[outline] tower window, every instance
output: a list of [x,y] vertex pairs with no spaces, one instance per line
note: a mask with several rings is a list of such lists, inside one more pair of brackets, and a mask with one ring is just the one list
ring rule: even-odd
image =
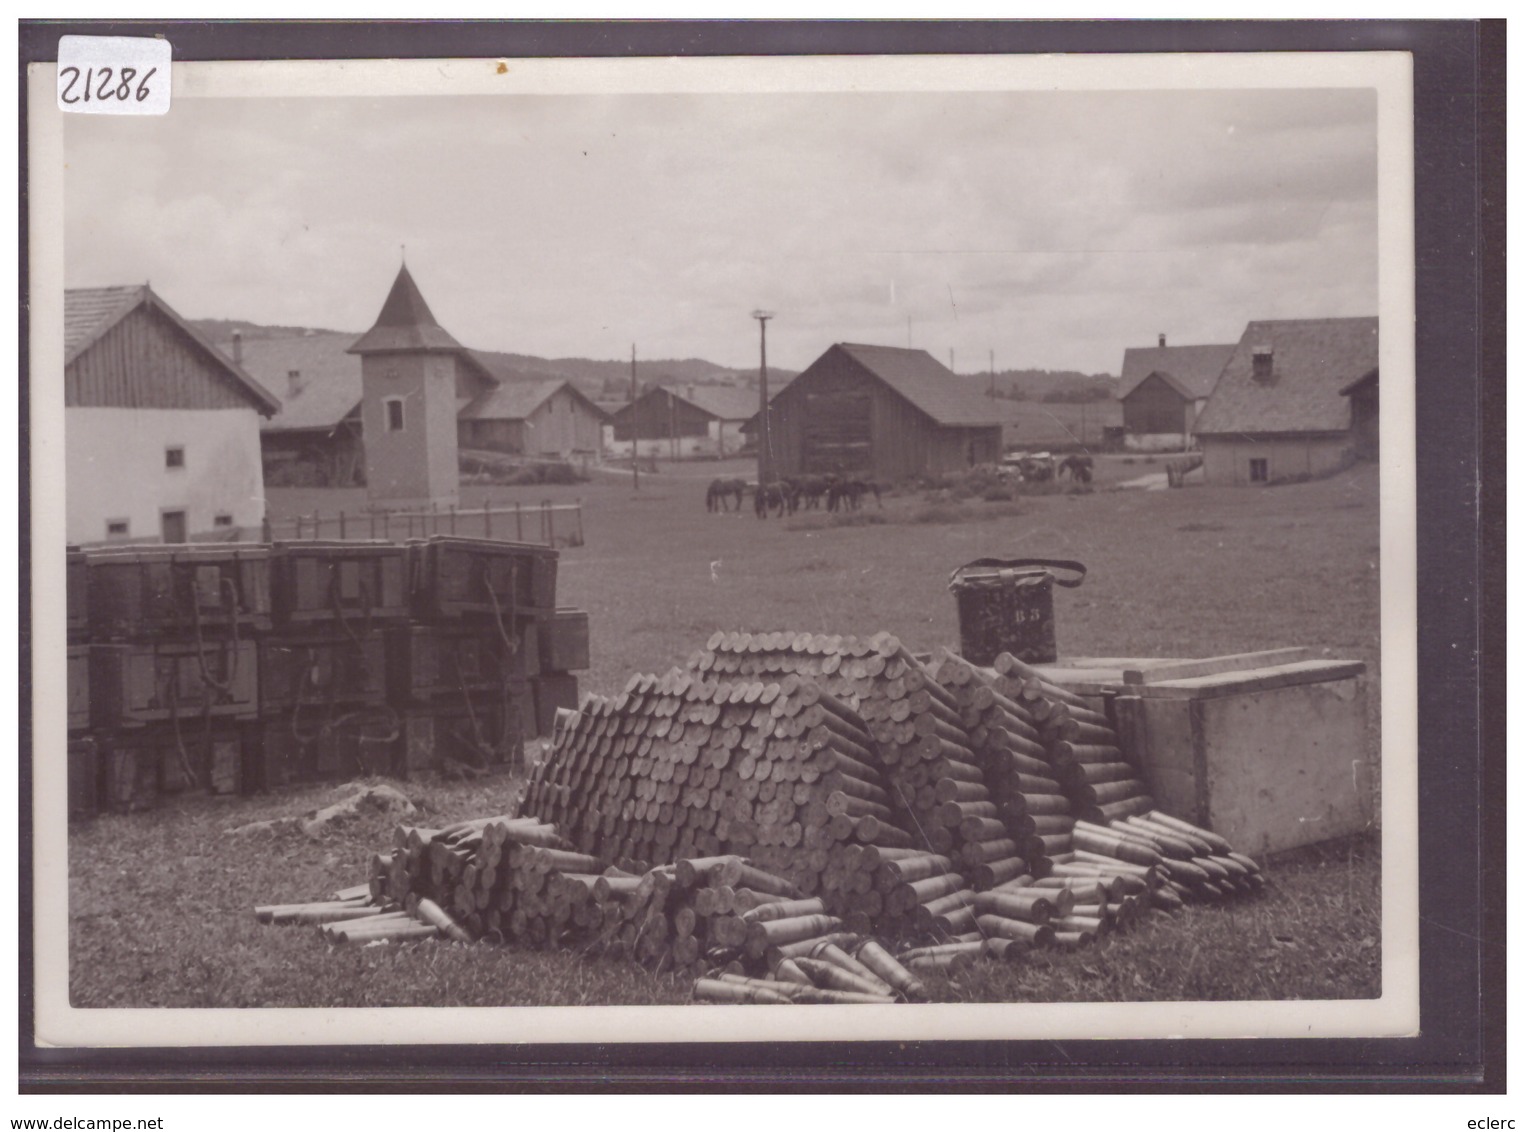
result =
[[106,533],[108,538],[126,538],[129,534],[129,521],[125,519],[109,519],[106,524]]
[[1264,458],[1250,458],[1249,463],[1249,477],[1251,482],[1268,482],[1268,460]]
[[231,514],[225,513],[220,513],[214,516],[214,527],[226,528],[233,526],[233,518]]
[[385,400],[386,422],[387,432],[400,432],[405,430],[404,404],[402,398],[389,398]]
[[185,465],[185,451],[183,446],[170,446],[165,449],[165,469],[183,469]]

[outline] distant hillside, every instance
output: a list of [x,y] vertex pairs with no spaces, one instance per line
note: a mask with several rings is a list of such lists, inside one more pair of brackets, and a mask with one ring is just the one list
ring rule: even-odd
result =
[[[267,326],[234,319],[190,319],[186,321],[213,342],[230,342],[234,333],[239,332],[245,340],[294,337],[306,335],[341,334],[347,332],[325,329],[294,326]],[[360,331],[351,332],[358,338]]]
[[[1109,374],[1086,374],[1075,371],[1056,371],[1036,369],[1015,369],[996,372],[994,382],[998,395],[1009,399],[1038,401],[1057,400],[1107,399],[1115,396],[1118,378]],[[986,375],[969,375],[978,379],[984,388],[989,388],[990,376]]]
[[[546,358],[503,351],[475,350],[476,354],[499,379],[508,382],[567,379],[592,397],[626,398],[630,380],[630,360],[600,360],[584,358]],[[755,385],[756,370],[732,370],[702,359],[637,359],[636,374],[642,386],[657,384],[690,384]],[[188,322],[213,342],[227,344],[237,331],[247,341],[308,336],[351,334],[359,338],[360,331],[347,332],[296,326],[268,326],[235,319],[193,319]],[[781,386],[795,375],[794,371],[770,369],[770,384]]]

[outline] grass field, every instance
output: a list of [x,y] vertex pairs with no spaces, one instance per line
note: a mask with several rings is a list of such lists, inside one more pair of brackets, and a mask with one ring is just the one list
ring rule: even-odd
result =
[[[643,477],[638,491],[622,476],[574,486],[490,489],[495,501],[582,500],[587,543],[562,552],[558,594],[591,614],[593,667],[582,679],[587,692],[616,692],[630,675],[682,664],[717,628],[806,630],[866,635],[887,628],[916,650],[957,643],[956,615],[946,584],[951,569],[983,555],[1075,558],[1091,568],[1084,586],[1055,597],[1060,648],[1065,655],[1202,656],[1300,644],[1367,663],[1370,675],[1368,759],[1378,755],[1378,506],[1375,468],[1363,466],[1325,481],[1277,488],[1061,493],[929,513],[920,495],[896,496],[863,513],[884,519],[855,525],[705,513],[704,487],[728,466],[694,463]],[[228,827],[317,807],[330,792],[312,788],[238,801],[192,797],[147,815],[102,818],[73,830],[70,842],[71,994],[76,1005],[302,1006],[658,1003],[684,1000],[689,986],[621,964],[489,947],[329,949],[310,930],[260,927],[250,911],[258,903],[318,898],[363,878],[365,855],[386,845],[395,819],[371,816],[312,841],[297,833],[229,838]],[[947,1001],[1352,998],[1379,994],[1380,867],[1374,835],[1272,860],[1270,894],[1241,904],[1192,908],[1090,949],[934,983],[934,994]],[[517,784],[501,778],[484,784],[408,783],[403,787],[442,822],[503,811]],[[331,493],[271,492],[275,513],[358,505]],[[1118,460],[1098,477],[1105,485],[1155,469]]]

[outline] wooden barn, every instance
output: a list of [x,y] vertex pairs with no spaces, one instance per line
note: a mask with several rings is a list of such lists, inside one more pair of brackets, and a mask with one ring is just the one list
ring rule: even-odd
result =
[[745,441],[742,425],[759,410],[756,394],[735,387],[689,385],[679,386],[654,386],[613,414],[605,447],[613,455],[627,456],[633,453],[670,458],[729,455],[740,451]]
[[1352,441],[1355,454],[1362,459],[1375,460],[1379,457],[1379,373],[1374,369],[1340,391],[1349,400]]
[[887,484],[922,475],[934,475],[998,461],[1002,452],[1002,419],[981,391],[958,377],[924,350],[859,344],[836,343],[769,401],[774,466],[778,474],[860,473]]
[[267,482],[273,485],[354,486],[364,481],[364,451],[360,415],[362,389],[360,360],[347,352],[357,337],[353,334],[314,332],[302,334],[237,337],[219,345],[266,387],[281,391],[282,409],[260,425],[260,438]]
[[1223,368],[1234,351],[1234,344],[1168,346],[1162,333],[1157,347],[1126,348],[1117,395],[1123,409],[1124,447],[1146,450],[1177,449],[1189,446],[1197,417],[1207,402]]
[[1372,377],[1371,413],[1375,416],[1375,375],[1378,362],[1378,320],[1373,317],[1250,322],[1234,351],[1195,427],[1204,458],[1204,478],[1208,484],[1253,484],[1324,475],[1336,470],[1356,455],[1357,437],[1352,430],[1355,401],[1344,392]]
[[458,414],[458,438],[461,449],[477,448],[530,457],[565,459],[575,455],[597,456],[602,444],[602,427],[607,414],[568,380],[553,380],[540,382],[506,383],[488,391],[469,402]]
[[70,543],[166,542],[257,537],[265,512],[258,422],[281,408],[277,398],[176,314],[156,293],[146,285],[67,290],[65,294],[65,363],[66,533]]

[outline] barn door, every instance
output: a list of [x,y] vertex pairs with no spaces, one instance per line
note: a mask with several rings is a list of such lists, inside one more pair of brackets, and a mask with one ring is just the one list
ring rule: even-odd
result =
[[871,398],[867,393],[849,392],[823,392],[806,394],[802,441],[802,470],[807,473],[856,472],[869,470],[872,462],[871,443]]

